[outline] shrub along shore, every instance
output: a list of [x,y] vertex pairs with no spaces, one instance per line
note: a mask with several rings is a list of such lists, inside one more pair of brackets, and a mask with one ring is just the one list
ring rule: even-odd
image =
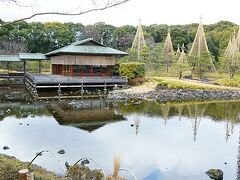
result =
[[[18,171],[22,169],[26,169],[28,164],[29,163],[20,161],[14,157],[3,154],[0,154],[0,180],[14,179],[18,179]],[[32,165],[32,169],[30,170],[34,171],[35,177],[36,179],[55,180],[59,180],[60,178],[56,176],[57,175],[52,172],[48,171],[47,170],[36,165]]]
[[[53,172],[47,170],[37,165],[33,164],[28,169],[29,171],[34,173],[34,178],[40,180],[65,180],[70,179],[74,180],[85,179],[89,179],[102,180],[103,176],[103,175],[101,171],[96,169],[92,170],[86,166],[74,165],[76,166],[69,166],[68,169],[69,176],[67,178],[63,175],[57,175]],[[28,166],[28,162],[23,162],[19,160],[14,157],[3,154],[0,154],[0,180],[14,180],[18,179],[18,171],[22,169],[26,169]]]

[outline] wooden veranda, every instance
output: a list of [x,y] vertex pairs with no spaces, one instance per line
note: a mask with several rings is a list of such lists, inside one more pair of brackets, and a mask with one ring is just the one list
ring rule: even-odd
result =
[[39,99],[39,91],[48,89],[52,89],[52,91],[54,91],[60,96],[63,90],[70,89],[74,88],[77,89],[83,94],[86,89],[92,89],[90,88],[99,89],[103,89],[103,91],[107,91],[108,88],[110,88],[126,86],[127,82],[128,82],[127,77],[74,77],[69,77],[61,75],[45,74],[34,74],[26,73],[25,78],[25,86],[35,99]]

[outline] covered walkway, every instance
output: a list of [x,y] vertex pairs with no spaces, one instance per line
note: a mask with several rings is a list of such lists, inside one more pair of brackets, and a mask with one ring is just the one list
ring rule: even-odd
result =
[[[49,60],[44,54],[40,53],[20,53],[17,55],[0,55],[0,63],[6,63],[7,68],[5,72],[0,73],[0,78],[11,78],[22,77],[26,75],[26,62],[29,61],[37,61],[39,62],[39,66],[38,71],[40,75],[41,71],[41,61],[45,60]],[[18,71],[14,72],[10,71],[10,63],[14,63],[12,62],[22,63],[23,65],[22,71]]]

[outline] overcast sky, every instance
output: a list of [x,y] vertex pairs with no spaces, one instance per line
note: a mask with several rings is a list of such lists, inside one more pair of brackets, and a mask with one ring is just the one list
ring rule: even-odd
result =
[[[130,0],[130,1],[122,5],[107,10],[90,13],[85,15],[75,16],[55,16],[51,15],[47,16],[36,17],[30,20],[33,21],[40,21],[44,22],[48,21],[75,22],[83,23],[84,25],[102,21],[103,22],[117,26],[128,24],[136,26],[138,23],[138,19],[141,18],[143,24],[147,25],[152,24],[166,24],[170,25],[175,24],[186,24],[199,22],[200,15],[203,15],[203,24],[208,24],[215,23],[221,20],[226,20],[231,21],[237,24],[240,24],[240,0]],[[31,7],[19,7],[14,4],[2,3],[0,0],[0,18],[5,21],[9,21],[31,15],[33,12],[56,11],[75,11],[80,9],[85,10],[92,7],[91,0],[18,0],[22,2],[21,5],[31,5]],[[94,0],[101,2],[105,0]]]

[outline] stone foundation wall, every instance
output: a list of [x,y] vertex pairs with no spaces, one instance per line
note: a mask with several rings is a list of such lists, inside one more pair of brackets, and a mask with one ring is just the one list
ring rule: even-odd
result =
[[156,89],[158,90],[151,91],[147,93],[138,93],[119,91],[113,91],[109,93],[108,98],[109,101],[123,101],[127,98],[128,99],[138,99],[154,101],[166,102],[167,101],[174,101],[195,100],[208,100],[221,99],[232,100],[237,99],[235,100],[240,100],[240,91],[236,91],[218,90],[190,90],[174,89],[168,90],[170,89]]

